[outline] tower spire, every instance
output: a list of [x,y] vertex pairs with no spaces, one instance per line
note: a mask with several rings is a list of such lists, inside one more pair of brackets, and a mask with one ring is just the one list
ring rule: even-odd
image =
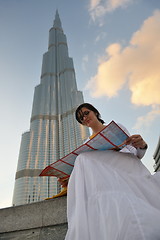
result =
[[62,29],[61,21],[59,15],[58,10],[56,10],[55,18],[54,21],[53,26],[54,28],[58,28]]

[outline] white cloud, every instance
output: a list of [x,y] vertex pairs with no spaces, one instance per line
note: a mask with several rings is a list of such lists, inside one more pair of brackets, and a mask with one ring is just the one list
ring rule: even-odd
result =
[[85,55],[82,60],[82,70],[85,71],[86,71],[86,64],[87,64],[89,60],[88,55]]
[[159,43],[160,35],[160,11],[156,11],[152,16],[145,20],[143,24],[139,30],[133,34],[129,44],[124,49],[120,44],[116,43],[112,44],[106,48],[104,57],[102,56],[98,66],[97,74],[91,78],[86,87],[91,91],[92,96],[96,97],[105,96],[112,97],[117,95],[119,91],[124,87],[128,87],[131,92],[131,103],[138,105],[143,105],[147,106],[151,105],[160,104],[160,96],[159,92],[160,88],[160,69],[159,65],[160,59],[160,41]]
[[134,127],[132,128],[136,129],[140,129],[145,126],[146,127],[152,126],[151,125],[156,118],[159,117],[160,113],[160,105],[157,106],[153,105],[152,108],[152,110],[145,115],[143,116],[138,117],[137,121]]
[[90,0],[90,9],[93,10],[94,9],[100,4],[101,0]]
[[99,19],[104,16],[107,12],[111,12],[120,7],[125,7],[134,0],[90,0],[89,9],[90,14],[93,21],[96,21],[94,20]]
[[95,43],[99,42],[99,41],[104,39],[106,36],[106,32],[102,32],[96,37],[95,42]]

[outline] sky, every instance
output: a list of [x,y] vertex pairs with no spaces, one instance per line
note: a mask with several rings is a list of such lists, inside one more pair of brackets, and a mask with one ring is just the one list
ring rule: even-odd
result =
[[53,25],[56,9],[58,9],[64,32],[66,34],[69,51],[69,56],[73,58],[76,75],[78,90],[83,91],[84,101],[92,104],[100,111],[102,118],[107,124],[112,120],[122,124],[129,130],[130,134],[140,134],[148,144],[148,148],[145,157],[141,160],[151,173],[154,174],[154,162],[153,157],[158,141],[160,134],[160,69],[159,65],[160,59],[160,1],[154,0],[86,0],[80,1],[68,0],[0,0],[0,109],[1,113],[0,124],[0,190],[1,194],[0,203],[0,208],[4,208],[12,206],[12,199],[17,165],[21,139],[21,134],[30,129],[30,120],[32,108],[34,89],[40,82],[42,59],[43,54],[48,50],[48,42],[49,30]]

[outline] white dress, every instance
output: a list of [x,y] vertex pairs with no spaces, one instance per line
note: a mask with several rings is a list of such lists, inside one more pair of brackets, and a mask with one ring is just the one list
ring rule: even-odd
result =
[[155,175],[151,175],[147,169],[136,155],[140,155],[143,156],[143,153],[135,153],[132,148],[130,152],[124,148],[121,152],[111,150],[86,152],[79,155],[76,160],[75,165],[68,184],[67,205],[68,230],[65,240],[160,240],[160,173],[156,173]]

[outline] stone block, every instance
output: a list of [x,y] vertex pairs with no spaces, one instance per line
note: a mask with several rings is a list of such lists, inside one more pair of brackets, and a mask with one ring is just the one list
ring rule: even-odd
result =
[[0,240],[21,240],[25,239],[30,240],[63,240],[65,237],[67,229],[66,206],[66,197],[62,197],[56,199],[43,201],[19,206],[2,209],[0,209]]

